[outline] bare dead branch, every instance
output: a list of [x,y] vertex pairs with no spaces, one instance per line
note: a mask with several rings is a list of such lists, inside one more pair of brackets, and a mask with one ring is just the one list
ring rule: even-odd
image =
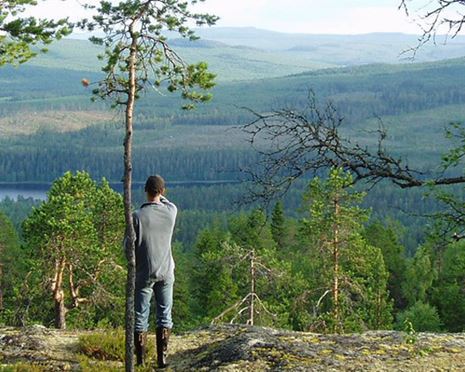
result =
[[[212,326],[214,324],[215,324],[223,319],[225,315],[234,310],[240,307],[248,299],[251,294],[252,293],[249,293],[239,301],[234,304],[225,310],[211,321]],[[247,306],[246,309],[248,308]]]
[[250,199],[266,201],[283,195],[295,180],[305,175],[315,176],[333,167],[339,167],[354,174],[354,182],[364,181],[372,185],[385,179],[402,188],[420,187],[426,185],[447,185],[465,183],[464,175],[446,177],[442,174],[426,173],[416,169],[412,169],[404,159],[392,155],[386,149],[387,132],[381,124],[376,131],[377,145],[370,147],[361,145],[341,136],[340,130],[343,120],[331,102],[326,103],[323,107],[319,106],[313,94],[311,94],[306,109],[302,110],[283,109],[265,113],[259,113],[249,110],[255,117],[253,121],[241,127],[249,137],[249,141],[261,157],[256,167],[242,170],[246,177],[255,186],[250,191]]
[[465,0],[433,0],[425,1],[423,6],[418,9],[412,9],[415,3],[413,0],[401,0],[398,7],[399,9],[404,11],[408,17],[413,18],[415,14],[419,18],[415,20],[421,31],[421,35],[419,36],[417,45],[405,51],[404,53],[411,53],[413,59],[422,46],[431,41],[435,43],[438,35],[445,34],[445,41],[449,38],[455,38],[461,32],[465,22]]
[[313,308],[313,313],[314,317],[317,317],[318,315],[318,309],[321,304],[322,300],[330,293],[331,293],[331,289],[329,289],[325,291],[322,296],[321,295],[317,302]]

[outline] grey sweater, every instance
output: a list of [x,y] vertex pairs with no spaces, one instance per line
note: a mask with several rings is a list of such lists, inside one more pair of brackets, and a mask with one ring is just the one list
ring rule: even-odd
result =
[[144,285],[150,281],[157,281],[174,279],[174,268],[175,266],[172,254],[171,243],[177,212],[177,207],[162,196],[160,203],[145,203],[133,214],[134,224],[136,235],[135,249],[136,259],[136,285]]

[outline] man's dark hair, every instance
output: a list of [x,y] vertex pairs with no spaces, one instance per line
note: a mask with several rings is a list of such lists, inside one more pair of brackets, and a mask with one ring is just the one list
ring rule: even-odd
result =
[[158,175],[153,175],[155,176],[149,176],[145,184],[145,192],[146,192],[153,196],[158,196],[156,195],[162,194],[165,188],[165,182],[163,178],[162,177]]

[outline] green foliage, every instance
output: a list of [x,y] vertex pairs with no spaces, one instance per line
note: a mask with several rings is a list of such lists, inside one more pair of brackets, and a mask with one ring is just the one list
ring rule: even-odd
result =
[[[105,64],[102,69],[106,76],[98,83],[98,87],[93,90],[93,94],[103,99],[112,99],[114,105],[127,105],[129,96],[133,94],[131,86],[135,84],[135,97],[139,98],[140,92],[148,87],[163,88],[170,92],[182,90],[182,97],[193,102],[204,102],[210,99],[212,95],[195,91],[195,87],[205,90],[211,89],[214,85],[214,74],[210,73],[205,62],[187,65],[179,55],[172,49],[163,31],[176,31],[182,37],[192,40],[196,39],[195,33],[188,26],[189,21],[195,22],[197,26],[214,24],[218,18],[213,15],[193,13],[189,7],[197,1],[158,1],[143,3],[137,0],[126,0],[115,4],[105,1],[101,1],[98,6],[87,6],[96,9],[98,14],[90,21],[86,19],[80,22],[80,27],[91,31],[100,30],[104,31],[105,37],[92,37],[91,41],[95,44],[105,46],[105,53],[99,57]],[[187,104],[185,109],[193,108],[193,104]],[[130,80],[134,70],[134,81]]]
[[[257,209],[248,214],[241,214],[231,218],[226,229],[217,227],[204,231],[199,237],[194,254],[193,295],[198,301],[194,313],[200,314],[204,321],[208,321],[230,307],[230,312],[224,314],[222,321],[241,320],[246,316],[236,317],[239,311],[246,315],[247,300],[235,309],[234,305],[250,291],[249,262],[251,248],[255,250],[256,259],[267,268],[264,276],[257,275],[256,291],[266,308],[255,320],[257,324],[278,326],[300,330],[306,330],[317,322],[326,323],[326,330],[331,329],[331,300],[321,294],[332,284],[331,255],[323,252],[316,231],[329,239],[335,219],[340,222],[342,234],[347,234],[344,258],[340,261],[343,269],[340,274],[345,287],[345,295],[341,296],[344,308],[344,328],[349,331],[390,327],[392,305],[386,290],[388,276],[380,249],[368,245],[361,236],[362,227],[361,222],[354,222],[348,215],[350,210],[354,216],[366,216],[365,212],[348,202],[340,207],[345,215],[332,216],[331,207],[322,196],[338,190],[338,195],[346,201],[359,202],[360,198],[342,189],[341,185],[350,184],[350,178],[341,179],[338,172],[334,172],[328,184],[322,184],[318,179],[313,182],[312,206],[316,212],[304,221],[300,234],[302,242],[293,242],[289,233],[293,228],[286,229],[282,237],[291,244],[286,255],[278,252],[272,234],[272,223],[267,223],[264,213]],[[355,226],[357,230],[346,232],[350,226]],[[311,329],[322,331],[322,327]],[[331,218],[333,225],[326,220]],[[288,227],[290,223],[284,220]]]
[[0,290],[2,293],[3,307],[0,312],[0,323],[11,323],[12,309],[14,309],[17,304],[15,300],[15,295],[18,287],[24,274],[24,264],[21,259],[22,257],[19,244],[19,240],[16,231],[8,218],[4,214],[0,212]]
[[[32,17],[23,18],[19,15],[25,11],[28,6],[33,6],[38,3],[34,0],[6,0],[2,2],[0,10],[0,30],[2,31],[0,35],[0,66],[7,64],[20,64],[25,62],[36,55],[38,53],[31,47],[37,44],[44,45],[50,44],[54,39],[59,39],[71,33],[72,26],[65,18],[57,21],[42,19],[36,19]],[[41,51],[45,52],[47,48],[42,48]]]
[[15,227],[18,235],[21,235],[21,226],[26,217],[29,215],[33,207],[38,205],[41,202],[32,198],[25,198],[22,196],[20,194],[16,200],[7,197],[0,201],[0,211],[6,215],[11,221]]
[[405,342],[410,345],[416,344],[417,340],[417,333],[414,328],[412,322],[407,318],[403,321],[404,327],[404,332],[406,333]]
[[[112,361],[124,361],[125,353],[125,346],[124,342],[125,336],[125,331],[121,328],[110,330],[102,331],[80,336],[79,339],[79,352],[86,356],[94,359]],[[149,355],[154,355],[154,349],[153,342],[149,342],[147,346]]]
[[[37,304],[35,319],[47,320],[50,310],[42,303],[44,298],[57,299],[57,295],[66,288],[71,298],[64,296],[69,318],[72,326],[90,326],[104,317],[120,325],[122,316],[121,300],[124,296],[124,277],[125,271],[122,266],[123,259],[121,246],[123,231],[122,197],[113,191],[105,180],[98,186],[86,172],[78,172],[74,175],[69,172],[54,182],[48,194],[48,199],[32,211],[31,215],[24,222],[24,235],[26,242],[26,250],[28,257],[30,289],[35,293],[23,293]],[[56,283],[60,283],[59,274],[63,279],[60,289]]]
[[173,245],[173,255],[176,265],[176,270],[175,274],[176,278],[176,282],[174,287],[173,302],[173,308],[172,315],[176,330],[178,332],[193,328],[195,325],[195,321],[191,314],[191,307],[194,300],[191,295],[190,290],[191,266],[190,264],[191,256],[183,253],[181,244],[177,243]]
[[[100,331],[80,336],[78,341],[79,357],[79,364],[82,371],[115,371],[124,370],[124,368],[109,364],[108,361],[124,362],[125,358],[125,332],[123,328],[111,329],[113,330]],[[147,344],[147,361],[146,366],[136,368],[137,371],[151,371],[150,361],[155,359],[155,341],[150,338]]]
[[465,232],[465,225],[463,222],[465,215],[465,199],[462,194],[465,190],[465,186],[459,184],[454,191],[450,188],[440,188],[432,186],[430,188],[429,195],[437,200],[439,204],[439,210],[433,211],[432,216],[434,219],[434,227],[429,235],[433,238],[439,239],[444,236],[450,235],[458,237],[462,236]]
[[[137,124],[141,130],[136,149],[136,174],[145,174],[155,167],[169,173],[169,179],[178,180],[235,178],[231,173],[220,173],[218,169],[237,169],[248,160],[255,161],[252,155],[242,150],[231,150],[242,140],[228,132],[228,148],[221,149],[224,137],[206,137],[204,142],[190,134],[214,130],[223,132],[224,128],[193,126],[198,123],[215,124],[234,124],[248,119],[239,114],[232,104],[268,108],[272,97],[280,97],[275,105],[284,101],[300,105],[301,87],[311,85],[323,96],[332,98],[349,122],[348,134],[360,135],[362,142],[370,145],[370,137],[353,130],[373,127],[374,121],[363,121],[375,112],[383,116],[392,140],[401,153],[414,156],[426,168],[445,145],[438,138],[438,129],[445,120],[461,121],[465,118],[463,108],[463,61],[457,60],[434,64],[401,66],[370,66],[315,72],[268,81],[227,84],[215,90],[216,104],[209,110],[186,114],[173,114],[173,108],[180,102],[160,97],[160,105],[152,105],[152,95],[139,99],[141,109]],[[119,151],[114,144],[119,143],[120,133],[111,127],[95,128],[69,134],[43,132],[33,136],[3,139],[0,160],[0,175],[11,180],[49,180],[69,169],[91,169],[114,180],[120,178]],[[442,271],[442,256],[418,255],[407,264],[403,277],[401,267],[405,267],[400,258],[397,229],[389,225],[368,227],[364,243],[354,238],[352,243],[361,244],[374,261],[373,268],[380,263],[379,255],[368,246],[375,246],[381,249],[389,276],[389,288],[398,309],[403,298],[412,305],[420,298],[435,305],[445,322],[451,316],[447,328],[460,329],[460,311],[455,319],[452,312],[455,302],[461,307],[459,270],[452,269],[456,279]],[[0,112],[6,116],[14,110],[85,109],[85,98],[71,82],[83,74],[60,70],[34,69],[28,67],[14,74],[14,83],[8,76],[9,71],[4,68],[5,88],[0,99]],[[292,260],[292,275],[287,279],[299,278],[290,303],[286,305],[285,287],[276,290],[275,313],[292,318],[293,329],[305,329],[313,318],[313,306],[324,292],[318,292],[319,285],[328,274],[328,267],[320,263],[321,255],[313,240],[300,234],[301,242],[295,242],[286,259]],[[197,231],[213,219],[208,210],[232,210],[234,196],[244,193],[239,184],[204,188],[172,188],[173,200],[189,210],[177,238],[193,243]],[[413,254],[426,223],[417,218],[400,214],[394,209],[413,210],[426,214],[436,206],[430,199],[423,199],[421,190],[398,191],[380,184],[369,193],[364,205],[373,206],[376,217],[382,219],[395,213],[408,223],[410,230],[403,241],[409,240],[409,254]],[[208,271],[212,263],[214,274],[210,273],[212,280],[218,280],[218,289],[211,296],[211,301],[220,307],[221,288],[232,289],[233,298],[239,298],[247,285],[242,278],[234,282],[234,271],[223,271],[222,248],[219,244],[215,249],[218,255],[205,256],[206,264],[200,267]],[[181,288],[178,303],[180,323],[186,324],[187,309],[200,307],[187,292],[184,284],[177,283]],[[68,313],[72,323],[88,326],[106,314],[82,309]],[[19,305],[33,313],[29,298],[40,298],[45,288],[37,287],[26,289],[18,287]],[[453,189],[441,199],[453,207],[462,207],[456,195],[463,196],[463,189]],[[247,217],[237,219],[237,227],[231,227],[243,243],[248,244],[247,234],[241,231],[248,226]],[[358,329],[352,324],[360,324],[360,319],[377,313],[368,305],[365,312],[356,313],[349,328]],[[301,190],[295,190],[290,197],[292,203],[286,205],[294,217]],[[170,152],[162,147],[173,136],[180,145]],[[454,166],[461,153],[455,151],[442,160]],[[183,262],[179,268],[178,276],[189,272],[189,277],[181,280],[191,282],[188,262]],[[122,306],[116,302],[107,314],[113,314],[116,323]],[[458,140],[456,148],[460,150],[459,126],[450,129],[451,138]],[[360,273],[362,283],[384,279],[370,277],[364,268]],[[456,252],[447,258],[449,268],[455,257],[460,269],[461,256]],[[42,304],[42,313],[37,319],[46,319],[45,313],[52,310],[47,304]],[[11,204],[6,203],[5,208],[16,225],[22,217],[11,217]],[[268,231],[265,244],[254,238],[260,246],[274,245]],[[196,261],[180,252],[178,261]],[[22,257],[32,257],[26,246]],[[221,214],[221,228],[225,225],[225,214]],[[421,130],[423,137],[409,135]],[[90,138],[99,148],[88,146]],[[291,243],[294,238],[287,235],[285,240]],[[306,291],[317,291],[306,298]],[[189,251],[191,244],[185,244],[184,250]],[[360,258],[360,265],[370,265]],[[60,83],[66,76],[69,83]],[[91,81],[101,78],[96,74]],[[445,307],[438,305],[444,300]]]
[[222,314],[221,321],[245,322],[248,318],[248,312],[251,290],[250,264],[253,252],[253,261],[256,266],[255,291],[260,300],[255,299],[254,324],[285,327],[299,327],[301,322],[299,314],[300,307],[294,306],[296,297],[303,291],[306,283],[299,274],[293,275],[290,262],[279,258],[271,234],[271,228],[263,211],[257,209],[247,213],[241,213],[229,219],[226,227],[214,226],[200,234],[194,252],[192,291],[197,304],[193,309],[194,314],[198,314],[200,322],[208,322]]
[[452,148],[448,153],[444,154],[442,158],[443,162],[443,167],[446,169],[450,167],[458,166],[461,161],[465,156],[465,126],[461,123],[452,123],[446,130],[446,138],[447,138],[456,142],[456,147]]
[[285,222],[284,209],[282,201],[276,203],[272,213],[271,220],[271,231],[273,239],[277,245],[280,250],[283,250],[285,242],[284,238],[286,234],[285,227]]
[[226,265],[223,259],[225,256],[224,246],[222,243],[231,239],[228,233],[219,227],[215,226],[212,228],[201,232],[196,243],[194,253],[194,260],[191,285],[193,295],[196,300],[193,311],[201,322],[211,320],[214,316],[218,315],[227,307],[231,305],[239,299],[238,290],[238,283],[233,281],[231,273],[231,268]]
[[396,327],[397,329],[401,330],[405,329],[405,324],[410,324],[409,328],[419,332],[436,332],[441,331],[442,327],[442,323],[437,310],[435,307],[423,302],[417,302],[407,309],[398,314],[397,318]]
[[423,303],[427,302],[427,295],[432,286],[433,282],[437,277],[437,272],[433,266],[433,262],[431,254],[431,247],[427,245],[419,247],[419,248],[412,259],[408,261],[407,268],[405,274],[405,279],[402,283],[402,292],[407,301],[408,305],[411,306],[418,302]]
[[[392,303],[388,298],[387,285],[388,275],[380,249],[368,244],[363,237],[363,223],[368,217],[368,212],[357,205],[362,202],[363,194],[353,191],[351,175],[339,169],[332,169],[327,180],[314,179],[310,184],[304,199],[305,207],[308,211],[307,217],[303,219],[300,234],[302,242],[308,247],[306,252],[314,262],[312,270],[308,272],[311,287],[318,288],[312,296],[314,307],[314,324],[323,324],[316,327],[320,330],[359,331],[365,328],[374,329],[390,327]],[[337,282],[338,299],[336,303],[335,292]]]
[[444,251],[437,260],[440,265],[437,279],[432,286],[431,291],[431,303],[434,304],[438,311],[446,329],[452,332],[462,332],[465,328],[465,299],[463,295],[463,284],[465,281],[465,242],[462,241],[454,243],[448,244]]
[[17,234],[11,222],[4,214],[0,212],[0,254],[2,258],[2,262],[0,263],[7,264],[6,259],[13,260],[19,248],[19,242]]
[[39,365],[30,363],[23,362],[19,362],[11,366],[0,366],[0,371],[3,372],[45,372],[46,370],[45,368]]
[[109,361],[99,361],[88,357],[84,355],[79,355],[77,358],[79,362],[79,367],[82,372],[91,372],[97,370],[101,372],[105,372],[124,371],[124,367],[118,367],[114,365],[109,365]]
[[364,235],[369,244],[380,249],[382,253],[385,266],[389,273],[388,286],[389,296],[393,299],[396,310],[404,309],[406,301],[402,295],[400,283],[403,283],[405,279],[405,273],[407,266],[405,247],[399,243],[399,237],[401,234],[402,227],[391,222],[386,225],[379,221],[374,221],[365,228]]
[[[323,181],[318,177],[312,180],[304,196],[304,201],[306,209],[308,209],[309,218],[302,220],[302,233],[314,241],[320,240],[324,234],[324,240],[333,240],[335,232],[333,228],[336,225],[345,225],[341,230],[343,234],[349,235],[355,230],[360,230],[362,223],[368,219],[368,212],[357,205],[362,201],[364,194],[359,192],[353,192],[353,180],[351,175],[339,169],[332,169],[327,180]],[[337,204],[340,212],[336,213],[335,208]]]

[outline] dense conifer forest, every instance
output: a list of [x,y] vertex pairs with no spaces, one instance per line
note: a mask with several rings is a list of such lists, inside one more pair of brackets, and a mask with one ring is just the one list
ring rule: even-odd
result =
[[[305,58],[305,44],[284,53],[229,46],[218,41],[206,41],[198,47],[217,69],[218,81],[212,102],[193,111],[182,112],[180,99],[150,92],[140,99],[135,124],[134,179],[141,183],[152,173],[162,174],[168,182],[168,197],[180,207],[175,233],[176,285],[174,313],[177,331],[216,321],[248,321],[244,308],[252,279],[261,308],[255,324],[322,332],[404,328],[410,322],[417,331],[464,331],[465,307],[462,289],[465,270],[464,240],[453,241],[453,233],[461,233],[463,222],[450,227],[445,216],[451,204],[463,212],[464,186],[449,186],[440,190],[454,196],[456,203],[429,187],[402,190],[389,182],[351,185],[351,176],[338,169],[329,170],[318,178],[304,177],[294,184],[282,200],[275,200],[264,206],[258,201],[249,204],[245,169],[253,170],[261,157],[240,127],[255,118],[251,110],[260,113],[283,107],[303,109],[312,90],[320,103],[331,101],[343,120],[341,131],[346,137],[370,149],[377,145],[374,132],[381,124],[387,131],[387,149],[427,175],[440,169],[441,157],[458,143],[445,137],[445,127],[465,121],[465,58],[416,63],[378,64],[355,64],[341,58],[323,63]],[[48,261],[56,256],[57,240],[64,241],[69,264],[64,282],[68,292],[76,294],[75,284],[82,285],[81,296],[65,297],[67,327],[121,326],[124,320],[122,199],[102,178],[114,184],[120,183],[123,171],[121,158],[123,130],[118,114],[102,102],[90,102],[91,93],[80,85],[84,77],[92,83],[101,78],[91,59],[96,53],[93,47],[84,48],[82,55],[76,55],[77,46],[89,45],[83,41],[67,40],[51,49],[51,53],[17,69],[7,66],[0,68],[0,131],[6,134],[0,138],[0,182],[43,182],[51,184],[47,202],[21,198],[0,200],[0,246],[3,268],[0,323],[18,325],[39,322],[51,326],[54,317]],[[337,248],[340,259],[340,294],[335,301],[332,255]],[[251,256],[262,266],[255,278],[249,277]],[[143,187],[135,187],[134,208],[144,201]],[[82,255],[80,271],[76,269],[73,253],[74,246]],[[107,204],[111,203],[111,220],[101,214]],[[187,56],[197,51],[178,43]],[[57,57],[70,61],[67,67],[57,63]],[[340,208],[332,208],[336,199],[341,201]],[[226,71],[232,72],[226,79],[220,75]],[[258,147],[269,145],[263,140]],[[297,52],[302,63],[296,63]],[[237,62],[231,71],[231,60]]]

